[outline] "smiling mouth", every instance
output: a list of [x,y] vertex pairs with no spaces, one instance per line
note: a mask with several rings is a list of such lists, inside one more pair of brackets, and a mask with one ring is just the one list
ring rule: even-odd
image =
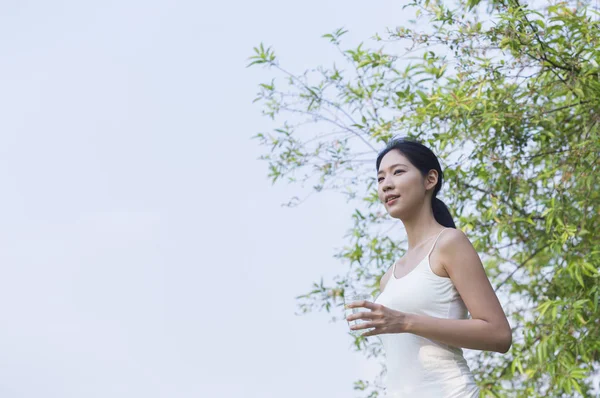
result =
[[398,199],[399,197],[399,196],[397,197],[391,198],[385,203],[388,203],[389,205],[389,203],[394,201]]

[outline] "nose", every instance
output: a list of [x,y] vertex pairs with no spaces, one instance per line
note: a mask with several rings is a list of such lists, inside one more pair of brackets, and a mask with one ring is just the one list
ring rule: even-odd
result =
[[389,190],[394,188],[392,183],[392,179],[387,177],[388,176],[384,176],[382,181],[380,185],[382,190],[384,193]]
[[[384,178],[381,182],[380,187],[382,194],[386,194],[389,191],[394,189],[394,187],[392,183],[392,179],[391,178],[383,177]],[[383,197],[381,200],[383,201]]]

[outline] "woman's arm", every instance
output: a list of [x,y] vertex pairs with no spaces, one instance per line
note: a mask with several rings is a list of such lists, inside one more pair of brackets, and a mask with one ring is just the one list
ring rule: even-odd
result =
[[473,349],[494,351],[504,353],[508,351],[512,343],[512,331],[499,301],[490,283],[478,254],[467,237],[461,230],[451,229],[442,234],[438,242],[438,257],[467,307],[472,319],[445,319],[413,314],[406,314],[406,332],[414,334],[450,345]]
[[489,322],[481,319],[445,319],[413,314],[406,314],[406,332],[411,333],[452,346],[461,347],[470,349],[492,351],[506,353],[509,349],[512,343],[511,331]]
[[471,315],[471,319],[446,319],[406,313],[388,308],[382,305],[363,300],[348,304],[347,308],[364,307],[372,311],[348,315],[347,320],[363,319],[367,322],[351,326],[352,330],[375,328],[362,334],[364,336],[392,333],[410,333],[441,342],[449,345],[473,349],[494,351],[503,353],[507,352],[512,344],[512,331],[503,310],[487,276],[477,253],[464,233],[460,230],[452,229],[442,235],[438,241],[438,256]]

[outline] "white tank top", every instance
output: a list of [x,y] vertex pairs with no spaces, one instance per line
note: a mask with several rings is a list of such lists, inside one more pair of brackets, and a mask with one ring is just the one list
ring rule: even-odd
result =
[[[394,398],[416,397],[423,398],[474,398],[479,396],[479,391],[465,359],[461,348],[447,345],[411,333],[394,333],[377,335],[381,339],[385,352],[387,369],[385,387],[385,397]],[[383,292],[376,298],[375,302],[398,311],[441,318],[456,319],[468,319],[468,311],[450,278],[438,276],[431,270],[429,257],[439,237],[446,227],[437,236],[425,258],[408,274],[398,279],[395,276],[395,263]]]

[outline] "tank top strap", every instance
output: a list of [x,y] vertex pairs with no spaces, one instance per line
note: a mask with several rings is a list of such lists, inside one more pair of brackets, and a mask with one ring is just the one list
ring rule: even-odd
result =
[[429,257],[435,246],[435,245],[439,238],[442,233],[443,232],[448,229],[451,229],[448,227],[443,229],[442,229],[438,234],[430,249],[425,258],[429,258]]

